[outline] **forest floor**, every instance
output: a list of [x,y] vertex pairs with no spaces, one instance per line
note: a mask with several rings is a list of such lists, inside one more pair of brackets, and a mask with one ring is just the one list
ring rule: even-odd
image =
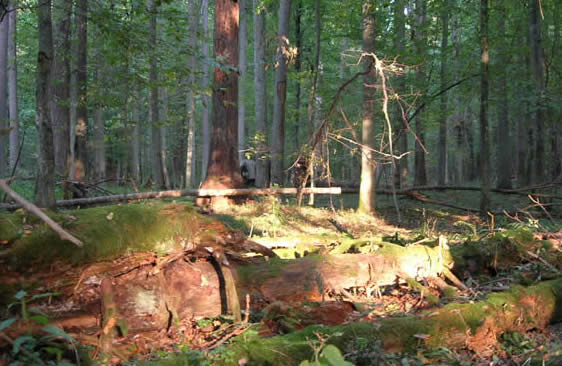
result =
[[[396,244],[406,248],[420,244],[434,246],[444,237],[448,246],[460,248],[475,243],[494,245],[495,236],[507,232],[531,233],[533,253],[505,263],[482,262],[477,259],[467,262],[458,277],[469,289],[447,297],[434,288],[417,287],[411,283],[400,283],[382,288],[379,296],[361,293],[350,294],[342,303],[352,305],[328,307],[313,316],[321,324],[342,324],[364,321],[375,324],[379,320],[416,316],[449,303],[471,304],[485,299],[489,294],[505,291],[517,285],[531,286],[543,280],[560,278],[562,251],[562,211],[554,205],[546,215],[540,207],[528,208],[529,199],[524,196],[492,194],[492,210],[496,213],[484,219],[472,213],[419,202],[407,197],[399,196],[400,220],[389,196],[378,196],[377,217],[355,213],[357,194],[330,198],[317,196],[315,206],[296,207],[293,198],[264,198],[205,214],[209,218],[219,220],[251,240],[271,249],[281,258],[289,260],[310,256],[346,253],[370,253],[373,247],[387,243]],[[311,365],[346,365],[342,359],[357,365],[538,365],[562,365],[562,322],[524,331],[502,331],[492,353],[480,354],[466,347],[424,347],[421,343],[415,352],[383,352],[381,344],[357,342],[328,357],[328,340],[317,334],[317,338],[305,338],[312,351]],[[252,314],[243,328],[233,317],[220,316],[190,321],[199,344],[209,344],[213,347],[198,347],[182,344],[181,336],[168,334],[167,341],[153,342],[162,347],[147,347],[151,352],[132,352],[128,365],[146,363],[150,365],[245,364],[243,359],[233,360],[229,343],[240,344],[257,336],[266,337],[293,332],[311,323],[292,322],[296,327],[288,326],[280,319],[290,317],[293,310],[268,308]],[[433,199],[466,207],[478,206],[479,192],[465,191],[437,191],[424,193]],[[113,213],[119,218],[117,211],[111,211],[111,217],[105,213],[100,216],[114,222]],[[343,245],[356,240],[363,240],[361,245]],[[548,246],[536,246],[544,239]],[[282,315],[271,316],[277,309]],[[557,304],[557,311],[561,312],[562,304]]]

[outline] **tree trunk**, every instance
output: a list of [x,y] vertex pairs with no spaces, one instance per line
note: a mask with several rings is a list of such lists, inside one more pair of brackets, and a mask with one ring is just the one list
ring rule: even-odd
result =
[[[425,67],[426,45],[425,32],[424,30],[426,22],[426,0],[416,0],[416,10],[415,8],[416,24],[415,37],[416,51],[421,58],[421,62],[416,73],[416,83],[419,92],[424,93],[426,92],[426,76]],[[416,143],[415,154],[415,174],[414,185],[419,186],[427,185],[425,152],[418,142]],[[425,124],[424,119],[425,113],[423,109],[421,109],[416,118],[416,127],[415,132],[420,142],[425,145]]]
[[106,66],[100,50],[98,50],[95,60],[96,61],[93,80],[99,93],[96,97],[94,115],[94,121],[92,141],[93,142],[92,149],[93,156],[92,169],[92,175],[93,181],[99,181],[105,178],[106,167],[105,160],[105,130],[104,107],[102,102],[104,86],[106,81],[104,75],[104,70]]
[[[140,166],[140,112],[141,104],[136,101],[133,105],[131,120],[132,119],[133,128],[132,132],[130,150],[130,166],[131,176],[134,180],[137,185],[139,185],[141,181]],[[141,98],[137,95],[133,98],[137,101]]]
[[272,184],[284,185],[284,176],[283,165],[285,154],[285,119],[286,107],[287,85],[288,59],[287,55],[289,46],[289,27],[291,0],[280,0],[278,36],[278,46],[276,62],[274,102],[273,127],[272,136],[271,177]]
[[71,50],[71,26],[72,8],[73,4],[72,0],[56,0],[53,6],[55,13],[55,30],[54,34],[55,42],[54,77],[53,85],[54,99],[53,110],[54,122],[55,169],[58,175],[63,176],[68,173],[67,166],[70,155],[70,82],[71,74],[70,70]]
[[[551,161],[551,180],[562,179],[562,173],[561,134],[561,127],[554,118],[550,118],[551,130],[551,155],[549,160]],[[560,13],[561,9],[560,3],[557,4],[553,12],[554,16],[553,17],[554,28],[553,43],[554,47],[553,51],[553,55],[560,55],[561,45]],[[558,90],[558,105],[562,105],[562,85],[558,82],[554,90]],[[552,104],[550,107],[552,113],[554,113]]]
[[76,68],[77,100],[77,104],[75,128],[74,174],[72,179],[77,180],[82,180],[89,176],[88,161],[88,114],[87,91],[88,79],[87,60],[88,36],[87,38],[88,10],[88,0],[78,0],[77,5],[75,18],[76,24],[76,30],[78,38],[77,47],[77,64]]
[[150,91],[151,99],[150,106],[151,122],[152,126],[151,131],[151,151],[152,177],[155,185],[160,188],[164,188],[165,184],[163,175],[162,162],[162,147],[161,128],[159,118],[159,112],[158,77],[157,44],[157,7],[154,0],[149,0],[150,18],[150,43],[152,47],[150,54],[150,81],[151,87]]
[[[295,17],[295,27],[296,49],[297,54],[296,54],[294,67],[296,75],[300,75],[302,69],[303,39],[303,33],[301,27],[301,21],[303,9],[302,0],[296,0]],[[295,151],[299,151],[300,147],[299,141],[300,121],[301,97],[301,83],[300,78],[297,78],[295,85],[295,120],[294,124],[295,130]]]
[[374,58],[368,55],[375,52],[375,4],[368,0],[363,3],[362,16],[363,14],[363,53],[365,54],[363,68],[365,72],[369,72],[363,77],[363,96],[362,137],[361,173],[359,199],[358,210],[368,214],[374,214],[376,208],[375,204],[376,194],[376,170],[377,166],[374,154],[372,150],[376,148],[376,136],[374,116],[375,115],[376,91],[374,87],[375,79],[373,68]]
[[489,55],[488,32],[488,0],[481,0],[480,7],[480,28],[481,56],[480,111],[480,176],[482,184],[480,207],[480,216],[486,217],[489,205],[489,193],[490,189],[489,176],[489,141],[488,118],[488,105]]
[[[396,0],[394,6],[394,20],[395,30],[394,47],[400,56],[404,56],[406,38],[405,35],[405,0]],[[395,150],[395,156],[408,151],[408,132],[404,124],[404,118],[402,114],[402,108],[400,102],[396,102],[394,117],[394,131],[398,140],[397,148]],[[397,169],[394,176],[396,188],[399,189],[406,186],[408,175],[408,157],[406,156],[396,162]],[[406,82],[404,74],[396,76],[396,93],[401,96],[406,89]]]
[[530,3],[529,26],[529,37],[531,44],[531,59],[532,73],[535,86],[534,105],[535,113],[534,124],[536,127],[535,174],[536,182],[541,184],[544,180],[544,144],[545,146],[544,136],[545,120],[546,114],[544,110],[545,100],[544,59],[544,51],[542,45],[539,4],[540,0],[532,0]]
[[256,159],[256,186],[262,188],[269,185],[267,162],[269,158],[267,151],[268,149],[267,116],[267,101],[266,74],[265,45],[265,9],[260,8],[263,3],[259,0],[253,0],[254,10],[254,72],[255,100],[256,146],[258,151]]
[[[497,188],[502,189],[512,189],[511,181],[512,167],[512,141],[510,132],[509,113],[509,102],[507,94],[507,71],[505,67],[500,67],[498,71],[499,75],[499,91],[498,126],[500,137],[497,145],[498,165],[498,177]],[[506,65],[510,62],[507,53],[507,45],[505,29],[505,23],[507,16],[504,0],[498,1],[499,20],[499,24],[498,28],[500,41],[504,46],[500,51],[498,56],[500,65]]]
[[39,43],[37,73],[36,108],[36,126],[38,131],[39,141],[39,151],[37,173],[35,189],[35,202],[37,206],[45,208],[55,208],[55,177],[54,156],[52,122],[51,120],[49,92],[51,84],[51,68],[53,57],[52,24],[51,17],[51,0],[44,0],[38,6],[38,35]]
[[7,131],[9,124],[7,93],[7,85],[8,49],[9,17],[6,13],[0,23],[0,178],[8,175],[8,142],[9,140]]
[[[444,92],[440,97],[439,133],[438,158],[438,185],[445,185],[447,180],[447,173],[448,169],[447,164],[447,103],[448,94]],[[442,7],[442,11],[441,20],[442,24],[441,45],[441,56],[440,81],[441,85],[440,89],[444,91],[447,86],[447,64],[448,60],[447,53],[448,44],[449,2],[448,0],[444,0]]]
[[19,126],[17,86],[17,72],[16,35],[17,11],[13,0],[9,2],[9,16],[8,43],[8,98],[10,127],[9,144],[10,148],[9,153],[9,162],[10,172],[14,171],[18,155],[19,147]]
[[190,54],[188,58],[188,65],[190,72],[188,81],[187,104],[188,123],[187,130],[187,144],[185,172],[185,187],[189,188],[193,187],[195,178],[194,174],[195,161],[194,157],[195,153],[195,128],[196,112],[195,97],[193,89],[196,82],[197,60],[196,56],[198,49],[198,26],[199,20],[198,16],[200,12],[201,4],[199,0],[189,0],[188,31],[188,44]]
[[[205,92],[202,97],[202,102],[203,106],[202,111],[202,158],[201,181],[205,179],[207,172],[210,155],[210,125],[209,120],[210,100],[208,95]],[[207,40],[209,36],[208,23],[208,0],[202,0],[202,27],[203,31],[202,50],[203,61],[202,64],[202,88],[205,90],[209,88],[209,68],[208,64],[209,58],[208,44]]]
[[[215,67],[214,71],[212,129],[211,136],[210,159],[206,177],[201,188],[239,188],[243,184],[239,166],[237,129],[238,125],[237,117],[238,85],[238,73]],[[217,0],[215,7],[215,34],[214,39],[215,55],[229,68],[236,69],[238,61],[238,27],[239,13],[238,2],[231,0]],[[217,198],[210,201],[211,205],[219,205],[231,203],[228,199]],[[198,204],[204,204],[208,201],[199,199]]]
[[162,169],[163,188],[170,189],[170,181],[167,162],[168,161],[167,156],[166,129],[165,124],[167,123],[168,117],[168,98],[167,87],[158,87],[159,101],[159,109],[158,111],[159,115],[158,119],[160,124],[161,123],[165,125],[160,128],[160,150],[159,156],[161,160],[160,165]]
[[246,114],[245,103],[245,86],[247,62],[246,50],[248,45],[247,34],[248,13],[247,0],[239,0],[239,8],[240,12],[239,23],[239,51],[238,68],[239,72],[238,95],[238,139],[239,161],[241,161],[245,158],[246,140],[246,125],[245,118]]

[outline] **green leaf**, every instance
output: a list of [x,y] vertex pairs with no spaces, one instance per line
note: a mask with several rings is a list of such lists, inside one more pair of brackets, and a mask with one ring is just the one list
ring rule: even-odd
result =
[[42,325],[47,325],[48,323],[49,322],[47,317],[43,315],[35,315],[30,317],[30,319],[36,323]]
[[1,331],[7,328],[13,324],[16,320],[16,318],[10,318],[5,320],[0,323],[0,331]]
[[58,362],[62,357],[63,353],[63,350],[57,347],[47,347],[43,348],[46,352],[55,356]]
[[43,298],[48,297],[57,296],[60,294],[58,293],[52,292],[49,292],[45,293],[34,295],[31,298],[31,300],[34,300]]
[[332,345],[326,345],[322,350],[320,356],[322,361],[324,360],[331,366],[353,366],[353,364],[349,362],[345,361],[340,351],[336,346]]
[[35,338],[34,338],[31,336],[20,336],[22,337],[18,337],[14,342],[13,347],[13,352],[14,354],[18,354],[22,345],[27,342],[31,342],[35,343]]
[[72,343],[76,341],[65,332],[61,329],[53,325],[46,325],[42,330],[50,335],[46,336],[47,339],[52,338],[62,338]]
[[29,294],[26,291],[22,290],[18,291],[14,296],[17,300],[21,300],[27,296]]

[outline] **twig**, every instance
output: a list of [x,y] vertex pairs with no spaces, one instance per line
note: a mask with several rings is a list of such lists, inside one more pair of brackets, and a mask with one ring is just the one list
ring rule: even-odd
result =
[[244,325],[237,328],[233,331],[217,341],[207,346],[202,347],[201,350],[205,351],[209,351],[213,349],[218,347],[223,344],[228,340],[233,337],[241,334],[250,328],[249,327]]
[[526,251],[527,254],[533,258],[540,261],[543,264],[547,267],[554,272],[559,274],[561,273],[557,268],[553,266],[542,258],[534,253],[530,251]]
[[83,243],[78,239],[73,236],[66,231],[59,225],[49,217],[35,205],[29,202],[12,190],[8,185],[6,180],[0,179],[0,188],[6,192],[10,197],[20,204],[21,204],[24,209],[29,212],[36,215],[56,232],[57,232],[62,240],[66,240],[71,242],[77,246],[82,248]]
[[546,209],[543,204],[542,205],[537,197],[536,199],[530,194],[529,193],[528,197],[531,201],[541,208],[543,211],[548,216],[552,223],[556,224],[556,223],[551,215]]

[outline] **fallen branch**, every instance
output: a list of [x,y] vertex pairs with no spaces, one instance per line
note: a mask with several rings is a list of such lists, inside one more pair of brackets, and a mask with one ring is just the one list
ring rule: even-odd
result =
[[59,225],[49,217],[35,205],[29,202],[15,192],[10,188],[5,180],[0,180],[0,188],[6,192],[10,197],[20,204],[27,211],[37,216],[49,226],[56,232],[57,232],[62,240],[66,240],[71,242],[77,246],[82,248],[83,243],[78,239],[73,236],[67,232]]
[[[202,197],[233,196],[260,195],[294,195],[298,193],[298,188],[245,188],[243,189],[198,189],[176,190],[149,192],[95,197],[67,200],[58,200],[56,203],[57,207],[71,207],[92,205],[104,203],[133,201],[137,200],[163,198],[175,198],[187,196]],[[320,187],[318,188],[305,188],[302,190],[304,194],[341,194],[342,191],[340,187]],[[0,209],[16,209],[22,207],[18,205],[0,205]]]

